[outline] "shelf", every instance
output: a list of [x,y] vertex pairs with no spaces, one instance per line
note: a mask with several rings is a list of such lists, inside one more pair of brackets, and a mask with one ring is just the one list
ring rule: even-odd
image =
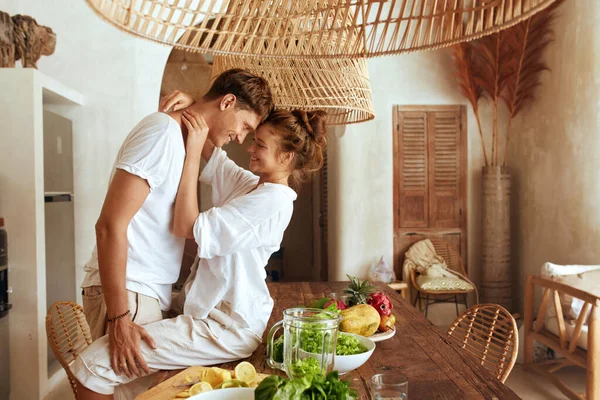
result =
[[52,78],[42,73],[37,70],[33,69],[34,77],[41,82],[40,83],[43,89],[43,102],[46,106],[47,104],[64,105],[83,105],[84,99],[82,94],[73,89],[69,88]]
[[84,105],[84,96],[76,90],[69,88],[52,78],[33,68],[4,68],[0,70],[0,74],[7,76],[9,80],[13,81],[18,80],[34,82],[34,86],[42,89],[42,101],[44,105],[56,105],[79,106]]

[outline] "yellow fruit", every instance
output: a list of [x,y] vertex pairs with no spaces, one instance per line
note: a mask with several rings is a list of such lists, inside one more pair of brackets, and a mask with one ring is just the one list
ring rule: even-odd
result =
[[234,377],[237,379],[250,384],[255,381],[256,377],[257,377],[257,373],[253,365],[248,362],[243,361],[236,366],[234,370]]
[[343,318],[340,324],[340,331],[345,332],[352,333],[364,336],[372,336],[378,329],[380,324],[381,318],[379,314],[375,308],[366,304],[359,304],[341,311],[340,313]]
[[191,396],[189,392],[190,391],[185,391],[177,393],[175,397],[178,398],[189,398]]
[[385,332],[389,331],[393,326],[395,324],[396,320],[395,316],[392,314],[389,316],[382,316],[379,328],[380,331]]
[[201,382],[192,386],[189,390],[189,394],[192,396],[196,395],[200,393],[207,392],[213,390],[211,385],[209,383],[205,382]]
[[185,377],[185,381],[188,383],[192,383],[193,381],[191,377],[191,376],[186,374]]
[[249,383],[236,379],[231,379],[223,382],[214,389],[218,389],[235,388],[240,387],[249,387]]
[[209,383],[212,387],[216,387],[224,381],[232,379],[230,371],[215,367],[207,368],[202,371],[200,378],[201,382],[205,382]]

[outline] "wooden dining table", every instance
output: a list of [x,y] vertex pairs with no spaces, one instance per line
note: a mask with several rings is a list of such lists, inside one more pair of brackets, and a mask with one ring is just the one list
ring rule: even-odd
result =
[[[407,377],[409,400],[459,400],[472,399],[503,400],[520,399],[517,395],[490,372],[483,368],[476,359],[448,341],[445,333],[434,325],[420,312],[387,285],[378,283],[378,290],[386,293],[393,302],[393,312],[396,317],[395,335],[387,340],[378,342],[374,353],[364,365],[342,377],[350,381],[352,387],[358,390],[360,399],[369,399],[368,382],[373,375],[390,371],[397,372]],[[318,297],[328,297],[332,293],[340,294],[349,282],[305,282],[283,283],[268,283],[275,305],[262,343],[247,361],[253,364],[259,373],[285,375],[280,371],[271,369],[266,362],[266,337],[271,326],[283,318],[283,310],[306,304]],[[137,399],[155,398],[147,395],[157,391],[160,387],[155,387]],[[220,368],[233,369],[239,361],[231,363],[219,364]]]

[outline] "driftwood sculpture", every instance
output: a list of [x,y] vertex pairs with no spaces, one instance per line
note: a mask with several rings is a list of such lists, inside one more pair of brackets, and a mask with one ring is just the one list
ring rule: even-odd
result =
[[0,11],[0,67],[14,67],[15,61],[14,29],[14,25],[10,16],[10,15],[4,12]]
[[0,67],[14,67],[16,61],[20,60],[24,68],[37,68],[36,63],[42,55],[48,56],[54,53],[56,42],[56,36],[52,29],[47,27],[38,25],[35,19],[29,16],[20,15],[16,15],[11,18],[9,14],[0,11]]

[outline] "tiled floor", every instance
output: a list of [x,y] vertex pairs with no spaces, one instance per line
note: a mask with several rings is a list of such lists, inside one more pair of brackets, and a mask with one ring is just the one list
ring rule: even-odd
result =
[[[506,383],[508,386],[524,400],[567,400],[566,396],[562,394],[559,390],[546,379],[534,373],[523,371],[522,365],[516,364]],[[579,392],[585,392],[585,370],[576,367],[571,368],[566,368],[559,372],[558,376],[572,388]]]
[[[546,379],[534,373],[524,371],[522,365],[516,364],[506,383],[521,398],[525,400],[563,400],[568,399],[561,392]],[[445,331],[453,320],[456,314],[453,305],[448,308],[442,306],[438,306],[430,308],[428,316],[431,321]],[[560,377],[576,390],[583,392],[585,389],[585,372],[581,369],[575,368],[561,370]],[[65,375],[64,377],[46,397],[44,400],[75,400]]]

